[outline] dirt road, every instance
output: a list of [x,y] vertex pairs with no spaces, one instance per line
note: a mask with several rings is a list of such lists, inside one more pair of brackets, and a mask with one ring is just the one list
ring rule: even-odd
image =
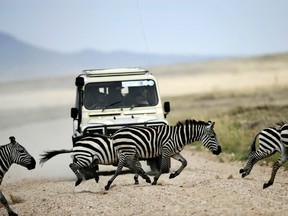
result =
[[[117,178],[109,191],[105,191],[104,187],[109,177],[102,175],[98,184],[91,180],[84,182],[76,188],[74,188],[74,181],[65,179],[45,179],[30,178],[14,183],[4,183],[2,187],[7,197],[11,197],[17,203],[11,206],[20,215],[118,215],[214,215],[285,215],[288,209],[287,202],[287,174],[284,170],[280,169],[273,186],[264,190],[262,188],[263,183],[269,179],[271,168],[268,166],[255,166],[250,175],[243,180],[238,173],[239,169],[242,167],[242,163],[219,162],[219,158],[225,161],[225,156],[214,156],[207,152],[197,152],[188,148],[183,151],[183,155],[188,161],[188,165],[180,175],[174,179],[169,179],[167,174],[162,175],[159,180],[157,186],[150,185],[140,178],[140,185],[133,185],[133,174],[122,175]],[[181,164],[173,160],[172,167],[173,171]],[[2,207],[0,212],[1,216],[6,214]]]

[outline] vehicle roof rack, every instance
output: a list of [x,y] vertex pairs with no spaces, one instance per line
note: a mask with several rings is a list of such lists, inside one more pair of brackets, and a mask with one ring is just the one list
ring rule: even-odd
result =
[[102,69],[86,69],[81,72],[87,76],[93,77],[93,76],[97,77],[102,76],[110,76],[108,75],[115,76],[132,75],[143,75],[147,73],[149,73],[149,71],[140,67],[133,67],[129,68],[120,68]]

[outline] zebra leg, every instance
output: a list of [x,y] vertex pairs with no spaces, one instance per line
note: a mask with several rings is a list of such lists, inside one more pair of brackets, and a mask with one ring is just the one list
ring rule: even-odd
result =
[[151,183],[151,181],[149,177],[142,168],[141,164],[138,157],[136,156],[135,156],[131,159],[127,158],[126,162],[126,166],[134,172],[136,173],[134,177],[135,183],[135,184],[139,184],[138,178],[139,174],[143,179],[145,179],[147,183]]
[[249,175],[253,167],[258,161],[263,159],[272,155],[274,153],[270,153],[259,151],[254,151],[250,153],[246,166],[242,169],[240,169],[239,173],[242,174],[242,178],[243,178]]
[[106,186],[105,185],[105,190],[109,190],[110,186],[115,179],[121,172],[123,168],[126,161],[126,156],[122,153],[121,152],[118,156],[118,158],[119,160],[117,169],[115,173],[112,177],[108,182]]
[[81,183],[83,179],[83,175],[81,174],[79,170],[80,168],[77,164],[73,163],[72,162],[69,166],[76,176],[77,178],[77,180],[75,184],[75,188],[77,186]]
[[99,176],[97,172],[95,171],[99,170],[99,164],[98,160],[94,160],[92,164],[91,165],[92,168],[94,173],[94,178],[97,184],[99,181]]
[[1,190],[0,193],[0,201],[3,206],[4,206],[7,211],[9,215],[10,216],[16,216],[19,214],[17,214],[14,212],[13,212],[8,203]]
[[97,184],[99,180],[99,176],[97,172],[95,171],[99,170],[98,160],[96,159],[87,167],[83,167],[79,169],[80,173],[84,176],[85,180],[88,180],[94,178]]
[[276,174],[278,170],[287,160],[287,159],[284,155],[284,157],[279,158],[273,165],[271,176],[269,181],[268,182],[263,184],[263,189],[264,189],[272,185],[273,185],[276,175]]
[[154,177],[154,182],[153,180],[152,185],[156,185],[158,180],[162,173],[161,169],[162,171],[162,165],[160,169],[158,172]]
[[[151,179],[150,178],[141,167],[141,170],[139,171],[138,172],[141,177],[146,180],[147,183],[151,183]],[[136,184],[139,184],[139,180],[138,183],[136,183],[136,179],[135,181],[135,185]],[[134,176],[134,180],[135,178]]]
[[185,158],[183,158],[183,156],[179,153],[178,153],[174,155],[173,154],[172,158],[181,162],[182,164],[180,168],[176,171],[175,172],[170,174],[169,178],[172,179],[170,178],[174,178],[179,175],[182,171],[187,165],[187,162]]
[[159,178],[163,172],[163,170],[166,166],[167,168],[167,163],[166,165],[164,161],[168,161],[164,159],[167,157],[163,156],[165,154],[162,154],[160,169],[156,175],[154,177],[154,182],[153,180],[152,185],[156,185]]
[[139,179],[138,181],[139,174],[136,173],[134,176],[134,178],[135,184],[139,184]]
[[[137,171],[134,176],[134,178],[135,184],[139,184],[139,180],[138,179],[139,175]],[[141,168],[141,165],[138,159],[138,162],[140,165]],[[137,164],[137,161],[136,162]]]

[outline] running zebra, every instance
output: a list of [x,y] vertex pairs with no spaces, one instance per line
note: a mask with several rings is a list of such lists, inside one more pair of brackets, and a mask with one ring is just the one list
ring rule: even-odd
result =
[[[10,139],[10,143],[5,145],[0,146],[0,186],[1,184],[5,174],[13,163],[15,163],[25,167],[29,170],[34,169],[36,165],[36,161],[35,160],[26,150],[26,149],[17,142],[16,143],[15,137],[12,136],[8,139]],[[14,215],[12,216],[18,215],[14,212],[13,212],[8,203],[1,190],[0,191],[0,201],[7,211],[9,215]]]
[[[112,165],[117,166],[118,162],[118,158],[113,145],[111,138],[108,136],[98,134],[93,136],[84,136],[79,139],[75,144],[73,148],[69,150],[57,150],[47,151],[40,155],[40,165],[44,163],[53,157],[59,154],[72,153],[73,162],[69,165],[72,170],[76,175],[77,179],[75,186],[78,186],[84,178],[86,180],[94,178],[97,183],[99,181],[99,177],[96,171],[98,170],[98,164],[107,165]],[[136,161],[136,170],[132,167],[128,166],[131,164],[124,165],[134,172],[137,172],[134,178],[136,184],[138,184],[138,174],[143,178],[149,183],[151,183],[150,179],[145,173],[141,166],[140,162]]]
[[[275,162],[274,162],[270,179],[267,183],[264,183],[263,188],[264,189],[272,185],[273,185],[276,174],[279,168],[287,161],[288,157],[288,124],[282,124],[284,125],[274,127],[266,128],[262,130],[256,135],[252,144],[250,152],[247,163],[245,167],[239,171],[243,178],[248,175],[249,175],[254,165],[258,161],[268,157],[272,155],[277,152],[280,152],[281,154],[280,158]],[[259,147],[256,151],[256,145],[257,137],[259,137]]]
[[167,167],[167,158],[171,157],[181,162],[182,164],[180,168],[175,173],[171,173],[169,178],[173,178],[180,174],[183,169],[187,166],[187,162],[180,153],[185,145],[197,141],[201,141],[204,145],[207,148],[214,154],[219,155],[221,152],[221,148],[217,140],[216,135],[213,129],[215,122],[207,122],[191,120],[187,120],[183,123],[179,122],[176,126],[170,126],[166,125],[154,127],[128,127],[120,129],[112,136],[114,148],[118,153],[119,161],[117,170],[104,188],[108,191],[111,184],[120,173],[124,164],[130,164],[135,167],[134,163],[135,159],[146,159],[161,156],[161,162],[160,169],[154,178],[153,185],[156,185],[164,167]]

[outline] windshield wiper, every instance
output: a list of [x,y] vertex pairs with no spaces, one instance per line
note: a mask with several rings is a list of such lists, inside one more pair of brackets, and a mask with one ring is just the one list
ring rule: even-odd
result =
[[118,101],[117,101],[110,104],[106,106],[102,109],[102,112],[106,109],[117,104],[118,104],[122,102],[122,100]]
[[131,110],[136,107],[140,107],[147,106],[146,104],[136,104],[138,105],[133,105],[130,107],[130,111]]

